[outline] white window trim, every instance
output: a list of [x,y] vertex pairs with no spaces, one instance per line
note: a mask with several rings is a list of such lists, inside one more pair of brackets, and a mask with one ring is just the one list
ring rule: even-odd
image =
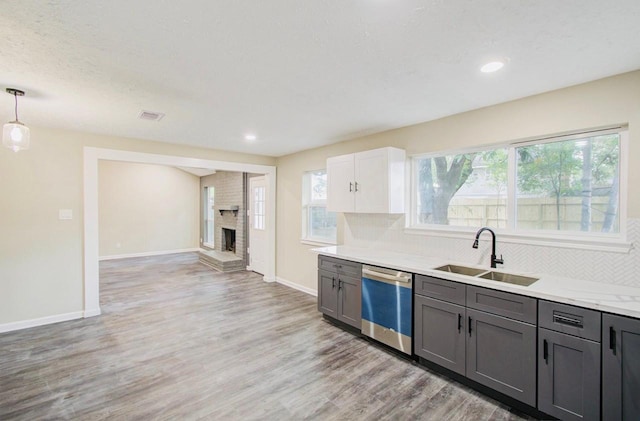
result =
[[[479,227],[450,226],[431,224],[416,224],[416,195],[417,181],[416,160],[424,158],[469,153],[500,148],[508,148],[509,158],[509,171],[516,166],[515,148],[531,144],[538,144],[583,137],[591,133],[604,134],[614,132],[620,134],[619,187],[619,232],[615,234],[583,233],[572,231],[535,231],[494,228],[500,242],[553,247],[624,253],[628,253],[634,245],[627,241],[628,164],[628,125],[616,125],[538,138],[532,138],[504,143],[492,144],[464,149],[448,150],[422,154],[415,154],[410,157],[410,194],[407,202],[409,213],[404,230],[406,234],[463,239],[471,239]],[[511,227],[515,221],[515,195],[511,193],[508,197],[507,218]],[[516,180],[512,177],[508,177],[508,192],[514,192]]]
[[303,172],[302,192],[303,190],[302,205],[301,209],[303,214],[301,228],[301,235],[300,242],[305,245],[320,246],[333,245],[337,244],[337,238],[332,241],[326,238],[309,236],[309,231],[308,226],[310,218],[310,208],[314,206],[324,206],[326,210],[326,200],[311,200],[309,194],[309,175],[314,172],[321,171],[326,171],[326,169],[317,169]]

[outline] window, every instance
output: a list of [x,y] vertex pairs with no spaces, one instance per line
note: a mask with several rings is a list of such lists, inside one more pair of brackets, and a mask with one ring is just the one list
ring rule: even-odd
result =
[[319,170],[305,173],[303,177],[302,208],[302,239],[304,240],[335,244],[336,240],[336,213],[326,211],[327,187],[327,179],[326,170]]
[[516,193],[516,208],[517,212],[516,225],[517,229],[619,233],[619,177],[620,133],[565,140],[519,147],[515,148],[517,162],[516,169],[517,188]]
[[430,224],[464,226],[488,226],[498,228],[506,228],[507,183],[508,154],[506,148],[485,151],[420,158],[416,160],[417,174],[417,211],[416,215],[418,224]]
[[215,213],[214,206],[214,186],[204,186],[204,196],[203,200],[204,206],[203,212],[204,218],[204,227],[203,242],[205,246],[213,248],[215,243],[214,234],[214,217]]
[[266,220],[266,208],[265,204],[266,200],[266,188],[261,186],[254,188],[254,199],[253,222],[253,229],[260,230],[265,230]]
[[527,232],[548,233],[561,232],[578,235],[595,234],[612,237],[620,233],[620,165],[622,140],[626,133],[623,128],[612,129],[517,143],[503,147],[466,151],[456,154],[444,154],[415,157],[413,161],[413,202],[411,219],[413,227],[475,227],[487,226],[521,233]]

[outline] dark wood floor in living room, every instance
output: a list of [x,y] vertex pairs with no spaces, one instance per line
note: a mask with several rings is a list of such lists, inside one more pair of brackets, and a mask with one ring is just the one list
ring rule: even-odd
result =
[[197,253],[106,261],[100,264],[102,316],[0,334],[0,420],[79,419],[144,419],[297,420],[301,419],[340,420],[376,419],[473,420],[515,420],[521,418],[502,405],[467,388],[389,353],[326,322],[317,311],[315,298],[285,286],[263,282],[260,276],[250,272],[220,273],[198,262]]

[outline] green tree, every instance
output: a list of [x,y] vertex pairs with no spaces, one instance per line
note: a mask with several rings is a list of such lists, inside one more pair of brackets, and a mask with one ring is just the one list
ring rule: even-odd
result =
[[592,198],[593,194],[592,185],[592,141],[590,138],[582,141],[581,148],[582,157],[581,200],[581,231],[591,232],[592,218]]
[[491,185],[496,188],[496,192],[501,195],[503,191],[506,191],[508,184],[508,154],[507,149],[503,148],[487,151],[482,153],[482,160],[486,163],[488,171],[488,180]]
[[521,147],[517,149],[518,153],[518,187],[521,192],[548,195],[555,198],[556,220],[556,229],[561,230],[560,201],[561,197],[575,195],[577,190],[576,177],[580,173],[581,161],[578,155],[575,141],[558,142]]
[[454,195],[467,180],[473,171],[472,163],[478,153],[456,155],[430,158],[419,160],[418,177],[420,205],[419,214],[419,222],[426,223],[442,224],[449,225],[448,210],[449,204]]
[[597,137],[593,139],[592,146],[592,159],[593,163],[592,168],[593,189],[595,194],[608,196],[608,201],[601,232],[612,232],[618,215],[619,191],[619,162],[620,148],[619,144],[620,140],[618,134],[612,134]]

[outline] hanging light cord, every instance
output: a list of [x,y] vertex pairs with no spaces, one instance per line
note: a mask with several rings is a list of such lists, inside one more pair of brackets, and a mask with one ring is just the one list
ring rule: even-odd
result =
[[19,121],[18,118],[18,112],[17,97],[17,93],[14,92],[15,106],[15,118],[16,122]]

